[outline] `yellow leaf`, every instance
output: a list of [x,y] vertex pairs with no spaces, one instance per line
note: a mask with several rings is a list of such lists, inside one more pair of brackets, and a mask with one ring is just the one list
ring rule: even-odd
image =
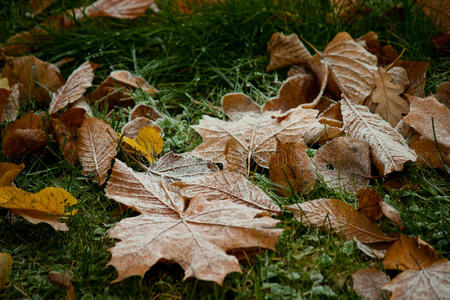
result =
[[6,282],[8,276],[12,268],[13,260],[10,254],[6,253],[0,252],[0,288],[1,290],[4,286]]
[[122,137],[122,143],[125,145],[124,150],[130,153],[137,153],[145,157],[149,163],[155,162],[155,157],[161,153],[163,148],[164,143],[161,137],[159,131],[152,127],[142,127],[139,131],[135,140],[131,139],[125,136]]
[[27,192],[15,187],[0,187],[0,206],[9,209],[17,209],[31,211],[41,212],[56,215],[64,215],[67,208],[76,204],[77,200],[69,193],[62,188],[48,187],[36,193]]
[[2,162],[0,164],[0,187],[10,186],[14,180],[24,167],[24,164],[18,165],[12,163]]

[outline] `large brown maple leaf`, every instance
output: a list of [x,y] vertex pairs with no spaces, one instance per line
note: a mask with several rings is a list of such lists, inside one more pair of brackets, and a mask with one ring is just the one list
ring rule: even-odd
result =
[[111,250],[112,256],[110,263],[119,271],[116,282],[133,275],[143,275],[152,266],[159,261],[174,261],[181,265],[185,271],[185,278],[191,277],[222,283],[226,275],[231,272],[240,272],[239,260],[226,252],[233,250],[259,247],[273,249],[282,229],[273,228],[279,221],[264,215],[264,211],[228,200],[208,201],[201,194],[194,196],[188,204],[175,188],[167,184],[163,177],[157,177],[136,172],[117,159],[106,190],[107,196],[140,212],[140,216],[123,219],[112,230],[109,235],[120,240]]

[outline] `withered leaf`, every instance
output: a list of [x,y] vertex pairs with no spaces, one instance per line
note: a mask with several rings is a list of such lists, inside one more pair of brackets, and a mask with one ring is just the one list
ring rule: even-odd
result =
[[201,193],[205,200],[212,201],[230,201],[245,205],[254,208],[265,210],[277,214],[281,212],[277,205],[260,189],[254,185],[244,176],[238,173],[225,170],[209,173],[190,179],[173,184],[181,189],[181,194],[186,197],[193,197]]
[[[201,134],[203,138],[203,143],[191,152],[191,155],[222,164],[226,163],[226,157],[223,155],[226,145],[230,138],[236,139],[242,150],[234,153],[242,155],[244,159],[251,158],[259,165],[266,168],[269,166],[270,156],[276,151],[276,137],[282,138],[283,137],[295,136],[304,139],[305,143],[312,143],[321,133],[324,127],[316,119],[318,110],[298,108],[278,117],[268,112],[261,115],[249,114],[245,114],[241,119],[234,121],[225,121],[207,116],[204,116],[198,125],[192,127]],[[249,170],[249,160],[244,168]]]
[[246,95],[242,93],[229,93],[222,97],[221,101],[221,105],[224,112],[231,120],[236,120],[240,119],[244,115],[253,113],[257,115],[261,115],[261,110],[260,106]]
[[382,287],[388,282],[388,278],[386,274],[378,269],[372,268],[368,268],[366,269],[361,269],[352,274],[353,282],[353,288],[358,295],[363,296],[365,300],[378,300],[388,296],[388,294],[386,291],[382,291]]
[[438,252],[425,242],[418,238],[412,238],[401,235],[399,240],[396,241],[389,249],[385,255],[383,262],[384,268],[404,271],[410,269],[419,270],[425,268],[438,261]]
[[77,160],[76,153],[76,143],[70,128],[65,125],[61,120],[55,118],[51,118],[50,123],[52,127],[54,135],[59,146],[59,148],[65,159],[70,163],[75,164]]
[[70,104],[80,99],[85,92],[87,88],[91,86],[94,75],[92,64],[89,62],[85,62],[74,71],[73,72],[68,79],[65,85],[58,89],[58,90],[53,97],[49,108],[49,112],[51,115],[56,113],[60,110],[66,107]]
[[135,172],[123,163],[117,160],[114,166],[112,175],[106,190],[107,196],[140,212],[140,216],[124,219],[116,225],[109,234],[112,238],[121,239],[111,250],[112,257],[109,263],[119,271],[116,282],[133,275],[143,276],[146,271],[157,262],[165,260],[178,262],[185,271],[185,278],[192,277],[222,283],[225,276],[231,272],[240,272],[239,262],[235,256],[227,254],[230,250],[259,247],[273,249],[282,230],[273,228],[278,221],[267,216],[258,217],[263,211],[230,201],[207,201],[200,195],[195,196],[187,205],[182,196],[161,178]]
[[320,227],[342,233],[345,239],[350,240],[355,238],[364,243],[372,243],[386,241],[392,241],[396,239],[385,234],[373,223],[364,215],[356,210],[350,205],[340,200],[334,199],[324,199],[312,200],[287,206],[287,208],[293,212],[297,220],[302,223],[312,225],[315,227]]
[[291,188],[296,193],[301,192],[306,193],[312,190],[316,183],[316,171],[313,163],[306,153],[307,148],[301,139],[296,141],[286,140],[277,140],[277,147],[275,152],[270,159],[269,173],[271,182],[279,185],[278,192],[282,195],[289,196]]
[[436,142],[425,137],[426,136],[421,136],[417,141],[411,141],[409,145],[411,149],[415,150],[418,156],[418,162],[423,165],[427,166],[431,166],[433,168],[440,168],[444,170],[445,168],[442,163],[441,158],[442,155],[442,159],[446,165],[450,165],[450,147],[441,144],[441,145],[436,146]]
[[24,164],[18,165],[11,163],[5,162],[1,162],[0,165],[0,187],[12,185],[13,181],[24,168],[25,166]]
[[157,120],[158,118],[162,118],[162,115],[153,107],[142,103],[137,105],[131,110],[129,117],[129,121],[131,121],[137,118],[142,117],[149,118],[147,119],[153,120]]
[[24,57],[8,58],[5,63],[5,66],[2,72],[2,77],[7,77],[11,86],[21,82],[20,91],[20,101],[24,102],[35,97],[39,103],[46,103],[50,102],[50,97],[48,91],[56,92],[64,83],[64,79],[60,73],[59,69],[55,66],[49,63],[43,61],[33,56],[22,56]]
[[429,62],[411,61],[404,61],[400,60],[394,65],[404,68],[406,71],[408,76],[409,82],[405,87],[405,93],[411,95],[420,97],[424,97],[425,94],[424,90],[426,79],[426,73],[428,68],[430,64]]
[[85,17],[94,17],[103,16],[116,18],[123,19],[132,19],[137,18],[144,15],[146,10],[154,4],[155,0],[136,0],[132,1],[128,0],[98,0],[90,5],[84,8],[74,9],[74,17],[77,19],[81,19]]
[[447,259],[443,259],[419,270],[415,270],[413,269],[405,271],[383,286],[383,290],[391,291],[391,299],[395,300],[400,299],[425,299],[429,300],[448,299],[450,294],[450,264]]
[[79,160],[82,166],[82,171],[85,176],[95,176],[94,181],[101,185],[106,181],[107,173],[111,166],[111,161],[116,154],[116,143],[114,139],[116,134],[110,126],[101,120],[93,117],[86,117],[78,131],[78,136],[76,152]]
[[436,22],[436,26],[442,30],[440,31],[446,32],[450,31],[450,3],[445,0],[417,0],[416,3],[423,11],[426,15]]
[[6,130],[2,150],[6,157],[10,158],[22,156],[22,155],[33,152],[47,145],[47,135],[44,129],[43,118],[36,116],[33,112],[29,112],[27,115],[9,124]]
[[317,61],[321,64],[325,65],[329,69],[330,75],[327,88],[337,96],[343,94],[352,100],[357,103],[362,104],[366,98],[370,95],[374,87],[374,73],[377,69],[377,58],[352,39],[352,38],[347,32],[341,32],[330,42],[323,52],[315,55]]
[[440,102],[446,106],[448,109],[450,106],[450,82],[441,82],[438,86],[437,84],[435,98]]
[[376,87],[371,96],[370,101],[376,105],[375,113],[379,114],[383,119],[390,123],[393,128],[402,118],[402,115],[409,112],[409,102],[400,96],[403,92],[405,88],[405,84],[398,83],[394,82],[393,76],[395,73],[402,74],[399,76],[407,77],[406,71],[400,67],[394,67],[387,71],[383,68],[379,67],[378,71],[374,73]]
[[163,156],[147,169],[148,173],[158,176],[163,177],[166,181],[171,182],[186,180],[191,179],[195,177],[210,173],[219,170],[217,166],[210,162],[194,157],[182,154],[183,155],[176,154],[169,152]]
[[370,188],[365,188],[358,190],[358,210],[366,216],[370,221],[374,222],[382,217],[382,212],[379,203],[382,202],[382,196],[378,193],[376,189]]
[[270,41],[268,42],[267,49],[271,56],[270,62],[266,69],[268,73],[269,72],[294,64],[303,63],[307,61],[311,55],[301,42],[299,40],[297,35],[293,33],[287,36],[278,32],[273,34]]
[[402,170],[404,163],[408,161],[415,161],[417,157],[414,151],[409,148],[404,138],[385,121],[381,119],[379,115],[371,113],[366,106],[356,104],[344,97],[341,101],[341,108],[344,124],[344,130],[349,136],[366,141],[371,145],[371,155],[372,161],[382,175],[386,175],[394,171],[398,171]]
[[262,108],[263,111],[278,111],[285,112],[293,108],[300,106],[304,108],[314,108],[317,104],[320,98],[319,91],[320,89],[313,75],[307,74],[300,74],[288,78],[280,88],[278,96],[273,98],[266,102]]
[[121,132],[122,134],[131,139],[136,139],[137,136],[140,130],[145,127],[151,127],[155,129],[158,133],[162,134],[162,131],[160,127],[154,122],[145,117],[138,117],[134,119],[125,124]]
[[337,137],[327,143],[316,151],[313,161],[317,169],[317,171],[328,185],[333,188],[343,188],[350,192],[355,192],[368,185],[371,174],[370,147],[367,142],[351,137]]
[[25,102],[21,102],[20,95],[20,83],[17,83],[11,87],[11,92],[5,100],[1,121],[15,121],[18,115],[20,106]]
[[392,245],[392,242],[371,243],[366,244],[362,243],[357,239],[355,237],[356,244],[359,250],[360,250],[369,257],[379,259],[383,259],[385,254],[386,253],[388,248]]

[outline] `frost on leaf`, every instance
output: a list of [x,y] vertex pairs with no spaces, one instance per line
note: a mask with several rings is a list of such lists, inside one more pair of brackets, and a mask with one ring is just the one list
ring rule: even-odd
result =
[[276,138],[291,137],[303,138],[306,144],[313,142],[321,133],[324,127],[316,119],[318,110],[298,108],[289,112],[284,115],[278,116],[268,112],[260,115],[250,113],[235,121],[225,121],[207,116],[205,115],[198,125],[192,127],[200,133],[203,138],[203,143],[193,150],[190,154],[217,163],[226,164],[227,158],[224,154],[227,142],[232,138],[236,140],[239,151],[231,151],[232,155],[236,155],[235,160],[241,160],[245,162],[244,169],[249,170],[249,163],[252,158],[259,165],[265,168],[269,166],[270,156],[276,151]]
[[414,151],[410,149],[402,135],[392,128],[389,123],[381,119],[379,115],[371,113],[366,106],[356,104],[344,97],[341,101],[341,109],[343,117],[344,129],[349,136],[363,140],[369,143],[371,148],[371,155],[372,161],[382,175],[386,175],[394,171],[401,171],[405,162],[410,161],[415,161],[417,157]]
[[388,278],[385,273],[379,270],[372,268],[368,268],[366,269],[361,269],[352,274],[353,282],[353,288],[358,295],[363,296],[367,300],[374,300],[383,299],[383,297],[387,297],[389,295],[381,289],[388,281]]
[[294,64],[303,63],[307,61],[311,55],[298,38],[297,34],[291,34],[287,36],[279,32],[273,34],[270,41],[268,42],[267,49],[271,56],[270,62],[267,68],[267,72],[268,72]]
[[71,74],[66,83],[66,84],[59,88],[57,92],[54,95],[52,100],[50,104],[49,113],[51,115],[56,113],[60,110],[66,107],[70,104],[75,102],[80,99],[85,92],[87,88],[91,86],[94,76],[92,64],[89,62],[85,62]]
[[116,154],[116,145],[115,138],[116,134],[110,126],[101,120],[93,117],[86,117],[78,131],[77,149],[76,150],[78,158],[82,166],[82,171],[85,176],[92,176],[96,178],[93,180],[101,185],[106,181],[107,173],[111,165],[111,161]]
[[389,237],[378,229],[374,223],[369,220],[366,216],[356,210],[350,205],[340,200],[334,199],[317,199],[287,206],[287,208],[293,212],[296,219],[300,222],[318,227],[322,227],[329,230],[333,230],[338,233],[342,233],[346,240],[350,240],[356,238],[363,243],[372,243],[388,241],[392,241],[396,238]]
[[110,231],[109,236],[121,240],[110,249],[112,257],[109,263],[117,269],[118,275],[116,282],[133,275],[143,275],[151,266],[160,261],[173,261],[181,265],[185,272],[185,278],[194,277],[203,280],[215,281],[220,285],[229,272],[240,272],[239,260],[228,252],[233,250],[259,247],[273,249],[282,230],[273,228],[279,221],[266,216],[261,216],[263,211],[230,201],[208,201],[198,194],[187,204],[182,196],[162,178],[135,172],[120,161],[116,161],[111,178],[107,186],[106,192],[108,197],[133,208],[142,214],[138,216],[124,219]]

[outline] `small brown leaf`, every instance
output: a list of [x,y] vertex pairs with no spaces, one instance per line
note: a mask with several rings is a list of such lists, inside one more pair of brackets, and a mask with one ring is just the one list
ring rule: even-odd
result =
[[307,74],[300,74],[287,79],[280,88],[278,96],[273,98],[266,102],[262,108],[263,111],[278,111],[285,112],[293,108],[300,106],[304,108],[314,108],[317,104],[320,98],[319,91],[319,87],[313,75]]
[[328,185],[333,188],[343,188],[350,192],[355,192],[368,185],[371,174],[370,151],[369,144],[361,140],[349,137],[337,137],[327,143],[316,151],[313,161],[317,169],[317,171]]
[[365,188],[358,190],[358,210],[366,216],[370,221],[374,222],[382,217],[382,212],[379,203],[382,202],[382,196],[378,193],[376,189],[369,188]]
[[353,288],[358,295],[363,296],[365,300],[375,300],[382,299],[388,297],[388,293],[386,291],[382,291],[382,287],[388,282],[388,278],[385,273],[377,269],[373,268],[369,268],[365,269],[361,269],[352,274],[353,282]]
[[48,91],[56,92],[64,83],[64,79],[60,73],[59,69],[55,66],[49,63],[43,61],[33,56],[22,56],[24,57],[8,58],[5,63],[5,66],[2,72],[2,77],[7,77],[11,86],[15,85],[17,83],[21,83],[20,89],[20,102],[23,103],[34,97],[40,104],[50,102],[50,97]]
[[398,269],[402,271],[413,269],[418,270],[429,267],[429,266],[438,261],[438,252],[425,242],[418,238],[412,238],[401,235],[399,240],[395,242],[387,252],[384,258],[383,263],[384,267],[388,269]]
[[20,172],[24,169],[25,165],[24,164],[18,165],[11,163],[5,162],[1,162],[0,165],[0,187],[9,186],[11,186],[13,182]]
[[426,73],[428,68],[430,64],[429,62],[409,61],[399,61],[394,65],[401,67],[405,69],[408,75],[409,83],[405,87],[405,93],[411,95],[420,97],[424,97],[425,93],[424,94],[424,90],[426,79]]
[[101,120],[93,117],[86,117],[78,131],[78,138],[76,150],[78,158],[82,165],[83,171],[83,175],[88,176],[95,176],[94,181],[101,185],[106,181],[107,173],[111,166],[111,161],[116,154],[116,145],[115,138],[116,134],[110,126]]
[[417,157],[414,151],[409,148],[404,138],[385,121],[380,118],[380,116],[371,113],[366,106],[358,105],[349,100],[344,97],[341,101],[341,108],[344,124],[344,130],[349,136],[367,141],[371,147],[371,155],[372,161],[382,175],[386,175],[394,171],[401,171],[405,162],[410,161],[415,161]]
[[221,105],[224,112],[231,120],[237,120],[241,118],[245,114],[253,113],[257,115],[261,115],[261,110],[260,106],[246,95],[241,93],[229,93],[222,97],[221,101]]
[[382,232],[368,219],[361,213],[356,210],[350,205],[340,200],[334,199],[326,199],[322,199],[312,200],[287,206],[287,208],[293,212],[296,219],[300,222],[318,227],[322,227],[328,230],[333,230],[342,234],[346,240],[351,240],[355,238],[364,243],[371,243],[396,240]]
[[70,274],[69,272],[63,273],[54,272],[50,272],[49,275],[49,279],[52,283],[61,287],[67,289],[72,285],[71,281]]
[[341,109],[341,104],[342,103],[338,102],[331,105],[319,115],[319,122],[323,124],[328,124],[326,125],[334,126],[340,128],[344,125],[343,124]]
[[53,130],[54,135],[59,146],[59,148],[65,159],[67,161],[73,164],[75,164],[77,160],[76,153],[76,143],[73,136],[72,137],[71,129],[66,126],[63,122],[55,118],[51,118],[50,122]]
[[44,126],[42,118],[36,116],[33,112],[29,112],[27,115],[9,124],[7,128],[3,144],[3,152],[6,157],[10,158],[22,156],[22,155],[33,152],[47,145],[47,136],[44,130]]
[[291,34],[287,36],[278,32],[273,34],[270,41],[268,42],[267,49],[271,56],[270,62],[266,69],[268,73],[269,72],[294,64],[303,63],[307,61],[311,55],[310,55],[308,51],[299,40],[297,34]]
[[85,62],[72,73],[68,79],[65,85],[58,89],[53,98],[50,104],[49,110],[49,114],[52,115],[56,113],[60,110],[66,107],[70,104],[75,102],[81,98],[87,89],[92,85],[92,81],[94,77],[93,68],[91,62]]
[[25,102],[21,102],[20,95],[20,88],[21,84],[17,83],[11,87],[11,92],[5,100],[3,112],[2,116],[1,121],[15,121],[19,112],[19,107]]
[[282,195],[289,196],[290,192],[290,187],[296,193],[300,192],[307,193],[313,189],[316,183],[315,167],[305,151],[308,149],[301,139],[294,143],[292,140],[282,141],[278,140],[276,151],[272,156],[270,160],[269,172],[271,181],[279,185],[278,192]]
[[131,139],[136,139],[137,136],[140,130],[141,129],[145,127],[151,127],[158,131],[162,135],[162,131],[160,127],[154,122],[145,117],[138,117],[134,119],[125,124],[121,132],[122,134]]
[[275,214],[281,213],[281,211],[275,203],[260,189],[254,185],[245,177],[238,173],[225,170],[198,176],[192,179],[191,179],[173,184],[180,188],[183,196],[192,198],[196,195],[201,194],[207,201],[225,201],[230,200],[236,203],[243,204],[250,207],[268,211]]
[[156,120],[160,118],[162,118],[162,116],[154,107],[144,104],[137,104],[131,111],[129,117],[129,121],[131,121],[135,119],[140,117],[144,117],[149,119],[152,120]]
[[448,299],[450,294],[450,282],[449,278],[450,270],[450,263],[445,258],[419,270],[415,270],[413,269],[405,271],[383,286],[383,290],[391,291],[391,299],[393,300],[404,299],[424,299],[431,300]]
[[128,0],[98,0],[90,5],[84,8],[79,8],[74,10],[74,18],[78,19],[82,19],[86,16],[87,17],[95,17],[102,16],[111,17],[121,19],[134,19],[140,17],[144,15],[146,10],[154,4],[155,0],[136,0],[132,1]]
[[360,250],[365,254],[371,258],[382,259],[384,258],[385,254],[392,244],[392,242],[369,243],[367,244],[361,243],[358,239],[355,238],[356,244],[359,250]]
[[435,97],[439,102],[443,104],[449,109],[450,105],[450,82],[441,82],[436,88],[436,92]]
[[390,220],[399,227],[400,230],[403,230],[403,226],[399,212],[393,207],[383,201],[379,203],[380,206],[384,216]]

